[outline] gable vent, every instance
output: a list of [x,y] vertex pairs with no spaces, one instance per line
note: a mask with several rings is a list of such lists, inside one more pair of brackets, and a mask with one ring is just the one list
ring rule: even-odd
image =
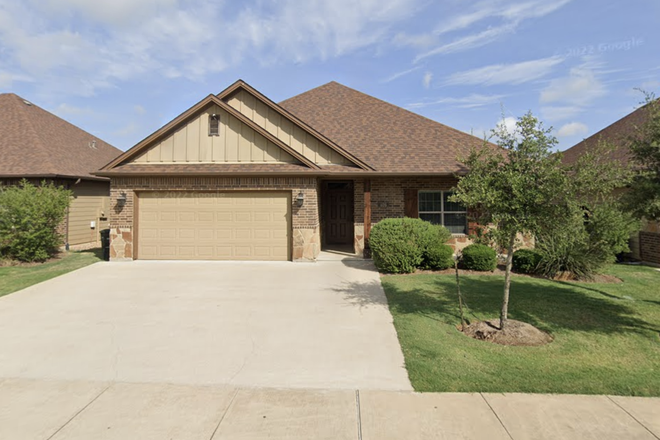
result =
[[220,124],[219,125],[220,119],[220,115],[214,114],[213,114],[209,116],[209,136],[219,136]]

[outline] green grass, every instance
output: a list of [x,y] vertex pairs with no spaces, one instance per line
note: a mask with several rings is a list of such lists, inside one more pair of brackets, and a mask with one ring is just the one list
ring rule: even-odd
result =
[[65,253],[62,259],[33,266],[18,266],[0,267],[0,297],[44,281],[64,274],[100,261],[100,250],[95,249],[93,250],[78,252],[69,252]]
[[[475,340],[460,333],[456,327],[459,323],[455,278],[449,275],[389,275],[382,279],[413,387],[418,391],[567,393],[660,396],[660,272],[648,267],[612,265],[605,272],[623,279],[621,284],[590,284],[558,282],[526,277],[513,277],[509,318],[526,322],[552,334],[556,340],[543,347],[511,347]],[[462,291],[473,314],[480,319],[497,318],[501,302],[503,278],[499,276],[461,276]]]

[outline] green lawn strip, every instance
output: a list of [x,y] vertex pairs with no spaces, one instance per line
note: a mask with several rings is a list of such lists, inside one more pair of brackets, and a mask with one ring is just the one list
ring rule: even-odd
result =
[[0,267],[0,297],[5,295],[44,281],[64,274],[100,261],[98,249],[89,251],[75,252],[67,252],[62,259],[33,266],[20,266]]
[[[510,318],[530,323],[554,336],[554,343],[541,347],[507,347],[472,339],[455,330],[459,321],[454,276],[433,274],[384,276],[382,280],[404,354],[411,382],[416,391],[461,392],[520,392],[660,396],[660,272],[648,267],[612,265],[606,272],[625,281],[618,284],[566,283],[515,276],[512,283]],[[461,288],[471,312],[480,319],[498,317],[504,279],[497,275],[461,276]]]

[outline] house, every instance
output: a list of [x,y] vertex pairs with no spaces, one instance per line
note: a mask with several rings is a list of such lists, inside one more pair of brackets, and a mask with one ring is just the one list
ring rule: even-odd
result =
[[216,95],[209,95],[94,174],[111,179],[111,259],[172,259],[315,260],[322,247],[360,254],[365,250],[372,225],[387,217],[418,217],[447,226],[454,235],[454,244],[460,247],[467,243],[467,214],[464,208],[448,199],[459,175],[467,170],[456,158],[484,145],[482,140],[334,82],[328,83],[277,104],[241,80]]
[[66,218],[61,228],[67,247],[86,248],[100,245],[99,231],[108,225],[110,185],[110,179],[89,174],[118,156],[121,151],[32,103],[12,93],[0,94],[0,185],[15,185],[24,178],[35,184],[45,181],[71,189],[73,196]]
[[[581,155],[596,147],[600,142],[606,142],[614,147],[610,153],[610,159],[621,163],[626,166],[630,163],[629,138],[645,123],[648,112],[647,106],[643,106],[591,136],[578,143],[564,152],[562,158],[563,163],[570,164],[575,163]],[[636,259],[655,264],[660,264],[660,226],[657,222],[642,220],[642,229],[630,239],[631,256]],[[621,188],[622,192],[626,188]]]

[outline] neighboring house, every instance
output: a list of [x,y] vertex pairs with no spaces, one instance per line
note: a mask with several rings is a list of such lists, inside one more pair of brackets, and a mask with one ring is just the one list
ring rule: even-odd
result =
[[[562,158],[563,162],[569,164],[575,163],[581,155],[595,147],[601,142],[606,142],[616,147],[609,154],[611,160],[619,161],[624,165],[628,166],[630,161],[629,139],[635,132],[645,122],[647,114],[647,107],[643,106],[565,151]],[[631,256],[636,259],[660,265],[660,225],[656,222],[643,220],[641,230],[630,239]],[[622,192],[626,188],[621,188]]]
[[142,259],[315,260],[321,248],[363,253],[372,225],[387,217],[418,217],[447,226],[455,234],[454,245],[461,246],[467,242],[468,213],[461,206],[447,200],[458,176],[467,170],[456,158],[484,145],[482,140],[339,84],[334,81],[277,104],[240,80],[216,96],[211,94],[94,174],[111,178],[111,256],[113,260]]
[[70,189],[74,194],[65,221],[60,227],[67,245],[76,248],[94,247],[100,244],[98,231],[107,227],[109,211],[109,179],[89,174],[117,157],[121,151],[13,93],[0,94],[0,185],[15,185],[24,178],[35,184],[45,181]]

